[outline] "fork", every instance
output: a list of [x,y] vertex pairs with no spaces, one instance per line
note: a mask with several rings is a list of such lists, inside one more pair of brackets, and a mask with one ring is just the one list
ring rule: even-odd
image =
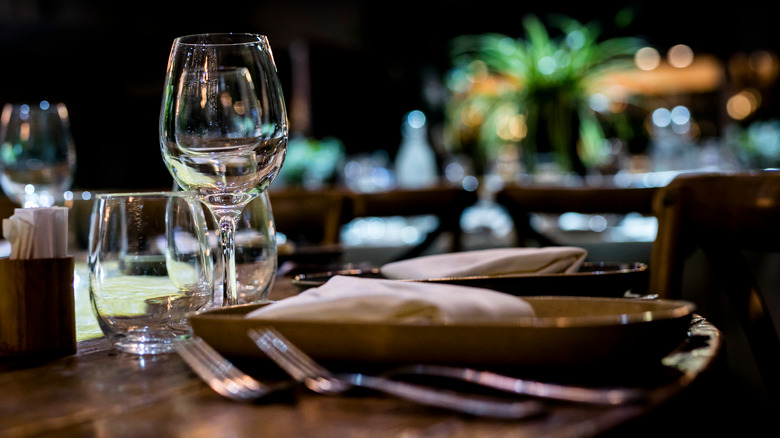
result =
[[359,387],[371,389],[424,405],[448,409],[476,416],[510,419],[520,419],[543,414],[544,405],[536,401],[510,401],[495,399],[471,397],[463,394],[396,381],[386,378],[355,373],[334,374],[317,363],[271,327],[258,330],[250,329],[248,334],[261,350],[296,380],[303,383],[314,392],[334,395],[343,393],[353,387]]
[[225,397],[235,400],[245,402],[259,401],[265,399],[269,399],[273,396],[288,392],[293,388],[291,382],[284,382],[277,384],[266,385],[241,371],[199,337],[193,336],[190,340],[180,341],[176,344],[176,351],[195,373],[215,391]]
[[442,377],[455,379],[486,387],[511,393],[556,400],[598,405],[620,405],[640,402],[645,400],[648,396],[647,392],[639,388],[617,387],[597,388],[544,382],[507,376],[488,371],[482,371],[469,368],[465,368],[437,365],[420,364],[401,367],[382,374],[391,377],[403,375],[416,375]]

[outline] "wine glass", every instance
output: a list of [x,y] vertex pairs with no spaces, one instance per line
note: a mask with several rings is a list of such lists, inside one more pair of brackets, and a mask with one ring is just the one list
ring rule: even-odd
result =
[[250,34],[201,34],[176,38],[170,52],[160,119],[160,135],[163,160],[176,181],[184,190],[196,192],[219,222],[223,285],[223,305],[237,304],[234,230],[244,206],[266,189],[278,175],[285,157],[288,138],[288,120],[281,87],[269,43],[265,36]]
[[5,104],[0,121],[0,184],[8,197],[23,207],[47,207],[53,205],[59,196],[71,186],[76,163],[76,153],[70,130],[68,111],[64,103],[50,103],[45,100],[35,104]]

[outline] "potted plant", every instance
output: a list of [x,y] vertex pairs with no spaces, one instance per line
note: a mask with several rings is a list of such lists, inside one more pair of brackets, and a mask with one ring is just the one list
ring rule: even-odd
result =
[[452,132],[451,143],[465,149],[469,141],[479,144],[479,149],[470,151],[476,162],[484,162],[508,144],[519,144],[521,161],[528,173],[533,173],[542,155],[550,155],[561,170],[584,174],[589,166],[595,166],[605,155],[604,134],[597,115],[588,106],[589,84],[610,69],[630,67],[635,51],[641,47],[639,39],[626,37],[598,41],[600,30],[595,24],[583,24],[572,18],[557,16],[553,23],[561,32],[560,37],[552,37],[543,23],[534,15],[524,17],[525,37],[515,39],[498,33],[459,37],[454,40],[452,57],[454,66],[447,84],[454,93],[448,112],[448,122]]

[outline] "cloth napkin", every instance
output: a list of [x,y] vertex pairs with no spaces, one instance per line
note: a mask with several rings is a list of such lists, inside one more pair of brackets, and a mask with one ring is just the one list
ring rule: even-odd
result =
[[533,309],[526,301],[518,297],[486,289],[444,284],[339,276],[334,276],[321,286],[307,290],[299,294],[250,312],[247,318],[318,321],[361,322],[396,322],[426,324],[447,324],[477,322],[485,323],[511,320],[535,315]]
[[578,271],[588,254],[585,249],[574,247],[546,247],[542,248],[501,248],[432,255],[408,259],[383,265],[380,270],[385,277],[393,279],[412,279],[416,280],[427,279],[491,275],[572,273]]

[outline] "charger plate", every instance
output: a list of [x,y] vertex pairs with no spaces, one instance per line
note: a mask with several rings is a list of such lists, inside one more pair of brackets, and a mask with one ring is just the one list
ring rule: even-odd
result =
[[[648,278],[648,265],[640,262],[625,263],[617,262],[585,262],[575,274],[523,274],[436,278],[421,280],[401,280],[452,284],[484,288],[520,296],[540,295],[621,297],[627,292],[641,296],[646,290]],[[372,278],[385,278],[378,267],[369,269],[349,269],[318,273],[300,274],[294,277],[292,283],[301,290],[319,286],[335,275],[354,276]]]
[[534,307],[535,317],[520,317],[513,321],[444,325],[427,325],[377,322],[363,323],[265,320],[245,317],[250,311],[267,304],[234,306],[200,313],[189,318],[193,332],[226,356],[266,358],[263,354],[247,336],[247,330],[272,326],[303,350],[321,361],[393,364],[424,363],[524,367],[608,364],[612,366],[630,366],[656,362],[678,346],[685,339],[695,306],[688,302],[676,300],[585,297],[537,297],[523,298]]

